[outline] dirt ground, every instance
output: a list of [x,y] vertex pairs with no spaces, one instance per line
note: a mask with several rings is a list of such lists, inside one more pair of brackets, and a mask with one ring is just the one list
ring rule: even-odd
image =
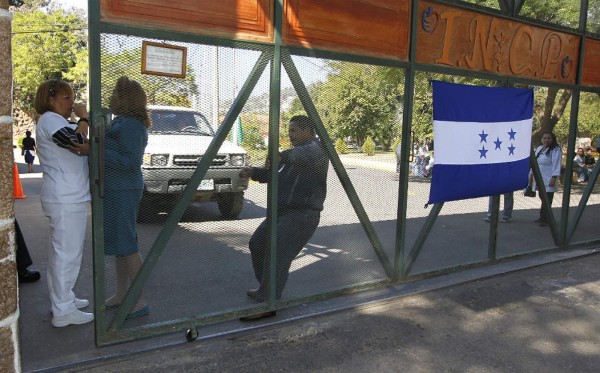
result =
[[69,372],[347,372],[596,372],[600,359],[600,255],[594,254],[561,261],[458,285],[309,318],[216,338],[188,343],[72,368]]

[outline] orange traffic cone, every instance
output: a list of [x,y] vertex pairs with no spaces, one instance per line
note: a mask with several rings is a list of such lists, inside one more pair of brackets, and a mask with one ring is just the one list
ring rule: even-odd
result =
[[17,165],[18,164],[14,163],[13,182],[14,195],[14,199],[22,199],[27,197],[28,196],[24,195],[20,178]]

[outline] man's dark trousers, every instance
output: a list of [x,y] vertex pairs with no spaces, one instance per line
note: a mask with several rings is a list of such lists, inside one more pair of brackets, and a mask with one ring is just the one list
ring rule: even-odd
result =
[[25,241],[17,221],[15,220],[16,245],[16,258],[17,270],[20,272],[25,271],[33,263],[31,258]]
[[[311,238],[319,224],[320,218],[320,211],[307,209],[299,210],[287,210],[278,214],[277,220],[276,285],[276,298],[280,298],[288,278],[288,273],[292,262]],[[253,266],[256,278],[261,285],[258,294],[258,300],[266,300],[267,285],[262,281],[267,279],[267,275],[269,270],[269,252],[268,231],[269,227],[265,219],[255,231],[250,240],[249,247],[251,253]]]

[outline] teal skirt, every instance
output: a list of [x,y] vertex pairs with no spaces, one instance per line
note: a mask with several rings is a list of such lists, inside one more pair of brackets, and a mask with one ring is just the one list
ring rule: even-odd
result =
[[143,191],[144,190],[105,190],[104,207],[104,249],[105,255],[118,256],[127,256],[135,253],[139,251],[136,227],[137,214]]

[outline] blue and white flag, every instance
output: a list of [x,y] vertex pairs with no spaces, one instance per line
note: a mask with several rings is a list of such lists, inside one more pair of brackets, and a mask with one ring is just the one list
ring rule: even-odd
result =
[[428,204],[501,194],[526,188],[528,180],[533,111],[533,89],[472,86],[438,81],[433,81],[433,109],[435,161]]

